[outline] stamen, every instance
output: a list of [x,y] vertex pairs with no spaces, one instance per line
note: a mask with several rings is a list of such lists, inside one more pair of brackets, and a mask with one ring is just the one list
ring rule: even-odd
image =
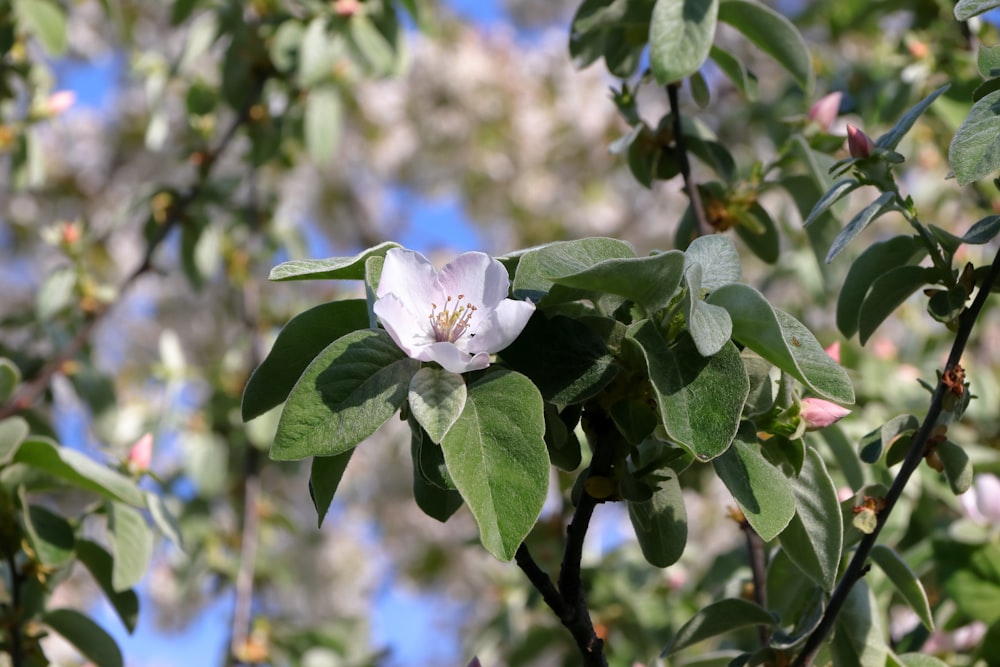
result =
[[437,303],[432,303],[432,310],[429,317],[437,342],[455,342],[468,330],[473,314],[477,309],[475,305],[471,304],[462,305],[462,301],[465,297],[464,294],[459,294],[452,307],[451,303],[453,299],[450,295],[446,297],[446,302],[444,307],[439,313]]

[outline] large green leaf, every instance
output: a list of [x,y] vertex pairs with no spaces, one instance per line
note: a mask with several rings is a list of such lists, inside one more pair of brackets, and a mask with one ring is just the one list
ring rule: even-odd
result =
[[300,280],[325,280],[329,279],[352,280],[360,280],[365,278],[365,261],[368,257],[377,256],[384,256],[389,249],[402,246],[393,242],[385,242],[366,250],[353,257],[338,257],[322,259],[295,260],[282,263],[272,269],[268,280],[277,281]]
[[413,489],[415,501],[420,509],[427,515],[443,523],[447,521],[462,505],[464,501],[461,495],[457,490],[440,488],[425,479],[418,470],[414,469],[413,480]]
[[140,581],[147,571],[154,547],[154,536],[145,519],[139,511],[121,503],[110,503],[108,527],[114,553],[114,560],[112,576],[112,588],[116,591],[123,591],[133,588]]
[[650,65],[659,86],[679,81],[697,72],[708,57],[715,36],[718,11],[718,0],[657,0],[651,19],[649,40],[650,46]]
[[917,576],[902,557],[891,547],[881,544],[876,544],[873,548],[871,554],[872,559],[888,577],[903,598],[920,619],[929,632],[934,630],[934,624],[927,596],[923,586]]
[[858,328],[859,340],[863,346],[881,323],[921,287],[929,283],[934,282],[937,272],[934,268],[915,265],[904,265],[886,271],[874,281],[862,304],[858,317]]
[[884,192],[877,198],[854,216],[834,240],[824,260],[829,263],[859,234],[873,221],[880,216],[894,209],[894,203],[895,194],[891,192]]
[[399,349],[386,332],[378,330],[361,330],[347,334],[331,344],[311,362],[293,389],[286,402],[271,451],[271,457],[276,460],[291,460],[314,456],[331,456],[347,451],[372,434],[396,412],[405,400],[410,380],[420,367],[420,362],[409,358]]
[[542,270],[553,283],[596,292],[603,292],[620,295],[640,305],[650,314],[666,306],[678,289],[684,267],[685,255],[679,251],[669,251],[649,256],[605,260],[581,271],[565,274],[551,268]]
[[14,0],[13,7],[18,22],[22,28],[37,38],[50,56],[60,56],[65,52],[67,43],[67,16],[65,11],[59,3],[52,0]]
[[441,444],[447,467],[458,489],[476,520],[484,547],[500,560],[510,560],[538,518],[547,492],[549,475],[549,461],[544,439],[543,401],[538,391],[528,378],[515,372],[500,371],[488,374],[468,387],[468,398],[461,416],[448,432]]
[[785,529],[795,513],[796,505],[791,484],[786,476],[762,455],[752,424],[744,421],[732,447],[712,461],[716,473],[730,491],[751,526],[765,542],[769,542]]
[[44,612],[39,620],[65,639],[97,667],[122,667],[124,663],[121,652],[115,641],[106,631],[87,616],[73,609],[55,609]]
[[837,326],[848,339],[858,331],[861,308],[873,282],[888,271],[897,267],[917,263],[926,255],[925,247],[916,236],[897,236],[887,240],[874,243],[855,259],[844,280],[838,300],[836,314]]
[[708,296],[707,302],[727,309],[733,321],[733,338],[797,379],[818,395],[840,403],[851,404],[854,400],[854,391],[846,371],[829,356],[808,329],[790,315],[772,307],[760,293],[747,285],[738,283],[723,286]]
[[14,454],[22,442],[28,437],[30,430],[28,423],[22,417],[14,416],[0,421],[0,464],[6,464]]
[[467,399],[467,391],[464,378],[460,375],[437,368],[426,367],[420,369],[411,379],[408,394],[410,412],[427,433],[434,443],[439,443],[462,413]]
[[957,20],[961,21],[965,21],[995,8],[1000,7],[1000,0],[960,0],[956,5],[954,9],[954,14]]
[[843,522],[836,487],[817,451],[809,447],[800,475],[791,483],[796,505],[796,512],[786,528],[779,536],[780,545],[802,571],[825,590],[832,590],[836,580],[843,542]]
[[787,648],[795,645],[811,632],[819,622],[828,596],[824,591],[809,578],[803,576],[801,570],[784,551],[777,550],[769,560],[766,579],[768,607],[770,612],[778,617],[780,624],[772,636],[771,645],[776,648]]
[[499,355],[507,365],[530,378],[549,402],[560,405],[576,404],[594,396],[614,378],[618,368],[603,339],[588,326],[576,319],[560,316],[548,318],[541,312],[535,312],[518,338]]
[[0,405],[6,403],[12,395],[14,390],[21,381],[21,376],[19,368],[13,362],[6,358],[0,357]]
[[328,511],[347,466],[355,450],[353,448],[333,456],[317,456],[312,459],[309,486],[310,495],[317,513],[317,528],[320,528]]
[[80,452],[60,446],[45,438],[34,436],[23,442],[12,459],[13,462],[27,464],[47,474],[65,481],[76,487],[92,491],[112,500],[117,500],[138,507],[146,507],[145,498],[135,481],[97,462]]
[[663,568],[675,563],[682,555],[686,544],[687,534],[687,518],[682,491],[677,476],[677,472],[666,466],[655,473],[661,480],[650,498],[644,501],[627,501],[629,516],[643,555],[650,564]]
[[22,511],[22,518],[27,539],[35,556],[43,566],[57,568],[68,563],[72,559],[75,539],[73,528],[65,518],[39,505],[29,504],[23,493],[21,495]]
[[710,50],[710,57],[719,68],[748,100],[752,102],[758,98],[758,78],[747,67],[745,63],[717,45],[713,45]]
[[759,48],[772,57],[791,74],[798,84],[807,92],[811,90],[813,82],[813,69],[811,56],[803,37],[789,20],[774,10],[759,3],[746,0],[720,0],[718,10],[718,20],[727,23],[738,30]]
[[138,597],[134,590],[116,591],[112,583],[113,557],[106,549],[91,540],[78,539],[75,546],[76,555],[79,561],[84,564],[112,606],[125,627],[130,633],[134,631],[137,623],[139,610],[139,602]]
[[804,220],[803,224],[808,227],[823,216],[836,203],[856,189],[861,186],[861,183],[853,179],[843,179],[833,184],[815,204]]
[[703,640],[744,627],[759,625],[771,626],[775,625],[775,619],[769,612],[753,602],[738,598],[729,598],[706,606],[682,626],[672,640],[661,652],[661,657],[665,657]]
[[837,667],[885,667],[888,651],[883,634],[878,606],[866,582],[862,579],[855,584],[836,620],[834,633],[830,648],[833,659],[833,664]]
[[995,91],[984,96],[976,102],[954,135],[949,150],[949,162],[959,184],[964,185],[985,177],[1000,169],[1000,91]]
[[520,299],[528,298],[536,302],[545,297],[554,284],[550,276],[569,275],[583,271],[605,260],[627,258],[635,258],[635,252],[631,245],[619,240],[606,238],[589,238],[579,240],[554,243],[528,250],[519,255],[513,282],[513,295]]
[[243,421],[249,421],[283,402],[311,361],[332,342],[352,331],[367,328],[369,324],[366,301],[361,299],[329,302],[312,308],[291,319],[280,332],[267,356],[251,376],[244,391],[242,406]]
[[333,158],[339,143],[342,125],[343,105],[340,92],[334,86],[320,86],[309,91],[304,103],[304,141],[310,157],[315,164],[321,167],[329,163]]
[[685,333],[669,347],[651,321],[643,320],[629,328],[628,338],[638,346],[645,360],[665,429],[670,438],[703,461],[711,460],[725,451],[736,435],[743,406],[749,394],[749,381],[737,348],[728,341],[716,355],[706,358],[699,354],[692,339]]
[[742,270],[738,251],[734,243],[728,236],[720,235],[699,236],[693,240],[684,252],[684,266],[688,270],[695,265],[701,266],[701,288],[710,292],[727,284],[740,282],[742,278]]

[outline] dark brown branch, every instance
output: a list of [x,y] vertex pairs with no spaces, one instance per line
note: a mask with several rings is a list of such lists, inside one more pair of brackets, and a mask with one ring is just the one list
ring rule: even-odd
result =
[[[744,520],[739,524],[745,535],[753,582],[753,589],[754,601],[764,609],[768,609],[767,586],[767,561],[764,542],[748,522]],[[760,625],[757,630],[762,646],[767,646],[770,640],[770,628],[765,625]]]
[[22,612],[21,587],[23,579],[23,575],[18,569],[15,555],[12,553],[7,555],[7,563],[10,574],[10,612],[11,616],[7,621],[8,653],[13,667],[20,667],[24,661],[22,642]]
[[958,367],[973,328],[1000,273],[1000,252],[999,250],[972,304],[959,316],[959,326],[941,379],[938,383],[923,423],[914,437],[906,457],[884,500],[884,506],[878,513],[874,531],[863,537],[834,592],[819,624],[807,640],[792,667],[807,667],[811,665],[833,625],[852,588],[867,572],[867,560],[882,529],[908,481],[926,455],[928,442],[941,414],[945,395],[951,390],[944,381],[951,371]]
[[684,182],[684,186],[689,198],[692,213],[696,221],[699,235],[704,236],[714,233],[708,221],[697,185],[692,176],[684,132],[678,96],[679,84],[671,83],[666,86],[673,122],[673,128],[674,142],[677,153],[678,166]]

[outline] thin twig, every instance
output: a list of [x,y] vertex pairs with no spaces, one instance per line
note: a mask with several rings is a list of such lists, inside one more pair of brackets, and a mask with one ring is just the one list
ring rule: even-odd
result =
[[959,326],[941,379],[938,383],[923,423],[914,437],[906,457],[884,500],[883,508],[878,512],[875,527],[871,534],[864,535],[834,592],[819,624],[807,640],[798,656],[793,663],[793,667],[808,667],[814,660],[854,585],[863,577],[867,570],[867,560],[883,527],[909,479],[916,470],[926,454],[927,445],[943,409],[943,400],[947,392],[951,391],[944,380],[959,364],[973,328],[1000,273],[1000,252],[999,250],[973,302],[959,317]]
[[18,570],[14,552],[6,555],[10,576],[10,603],[11,617],[7,622],[8,627],[9,655],[13,667],[20,667],[24,661],[21,632],[22,615],[21,586],[23,576]]
[[666,86],[673,122],[674,143],[676,148],[678,165],[690,203],[692,213],[696,221],[699,235],[704,236],[712,234],[713,230],[709,224],[707,218],[698,188],[692,176],[684,132],[678,96],[679,84],[671,83]]

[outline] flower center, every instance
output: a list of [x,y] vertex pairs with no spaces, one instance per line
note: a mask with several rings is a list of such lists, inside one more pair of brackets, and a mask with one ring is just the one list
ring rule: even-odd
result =
[[437,304],[432,303],[432,311],[429,317],[437,342],[455,342],[468,330],[473,313],[477,310],[476,306],[471,304],[462,305],[464,294],[459,294],[452,306],[452,296],[447,296],[444,308],[439,313]]

